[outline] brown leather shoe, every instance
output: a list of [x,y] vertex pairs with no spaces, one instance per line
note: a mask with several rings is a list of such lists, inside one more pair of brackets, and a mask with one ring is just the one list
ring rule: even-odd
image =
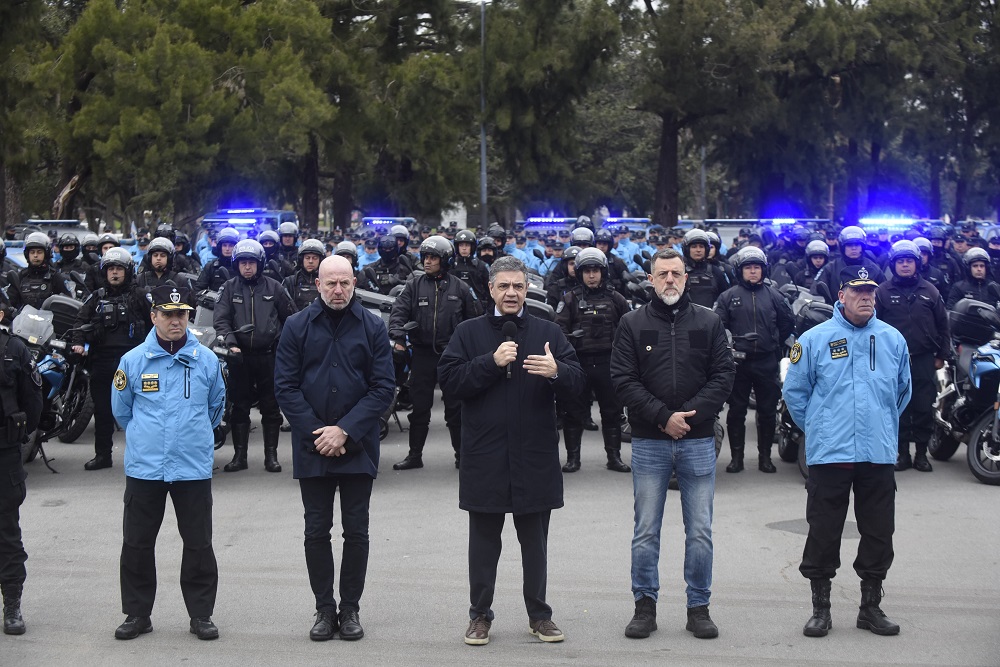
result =
[[470,621],[464,640],[467,645],[485,645],[489,643],[489,634],[491,626],[491,621],[489,621],[485,615],[480,615]]
[[529,620],[529,633],[537,637],[544,642],[560,642],[564,640],[563,634],[551,619],[542,619],[538,620]]

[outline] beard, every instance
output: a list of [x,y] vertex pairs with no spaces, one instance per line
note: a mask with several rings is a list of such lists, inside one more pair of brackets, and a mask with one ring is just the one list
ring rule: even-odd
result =
[[347,308],[350,303],[351,299],[349,298],[343,303],[336,304],[329,301],[327,299],[324,295],[320,294],[321,298],[324,304],[331,309],[337,311]]
[[678,302],[681,297],[681,292],[668,293],[665,291],[657,296],[668,306],[672,306],[678,303]]

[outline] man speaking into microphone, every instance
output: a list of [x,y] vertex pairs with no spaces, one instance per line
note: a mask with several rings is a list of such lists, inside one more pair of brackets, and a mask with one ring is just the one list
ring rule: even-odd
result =
[[490,268],[489,288],[495,307],[494,312],[460,323],[440,359],[437,371],[443,390],[462,398],[463,408],[460,468],[460,508],[469,512],[469,538],[470,622],[464,639],[468,645],[487,645],[494,615],[492,606],[505,514],[512,514],[522,554],[524,596],[531,634],[546,642],[561,642],[565,637],[552,620],[552,608],[546,603],[547,539],[550,511],[563,506],[563,488],[555,408],[555,396],[570,396],[583,390],[584,376],[572,347],[556,324],[527,314],[524,307],[528,284],[526,266],[515,257],[507,256],[497,259]]

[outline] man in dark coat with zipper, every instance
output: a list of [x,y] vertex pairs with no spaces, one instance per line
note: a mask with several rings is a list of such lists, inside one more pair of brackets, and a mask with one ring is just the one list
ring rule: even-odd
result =
[[[275,396],[292,429],[293,476],[299,481],[305,513],[305,554],[310,583],[316,600],[316,620],[309,635],[313,641],[331,640],[339,628],[341,640],[358,640],[365,635],[359,620],[359,603],[366,577],[369,547],[369,501],[379,462],[379,417],[389,406],[393,397],[394,377],[389,339],[382,319],[366,310],[354,296],[355,276],[349,260],[334,255],[322,261],[317,282],[320,298],[287,320],[277,347],[275,370]],[[340,613],[333,594],[334,566],[331,539],[334,497],[339,488],[344,542],[340,583]]]
[[545,600],[547,568],[547,539],[550,511],[563,506],[563,488],[554,397],[569,397],[582,391],[585,377],[572,347],[556,324],[526,314],[524,306],[528,286],[526,265],[514,257],[504,256],[491,264],[489,288],[495,306],[492,313],[460,323],[440,359],[438,373],[443,390],[461,398],[463,411],[460,466],[460,508],[469,512],[470,622],[464,640],[469,645],[487,644],[493,616],[492,606],[505,514],[512,514],[522,553],[525,602],[529,618],[529,633],[546,642],[563,641],[563,634],[551,620],[552,610]]

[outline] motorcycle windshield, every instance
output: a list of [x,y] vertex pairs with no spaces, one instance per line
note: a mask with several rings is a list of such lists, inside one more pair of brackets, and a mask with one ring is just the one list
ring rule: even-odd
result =
[[52,337],[54,332],[52,311],[40,311],[29,305],[25,305],[14,319],[11,326],[12,334],[26,341],[29,345],[38,346],[43,345]]

